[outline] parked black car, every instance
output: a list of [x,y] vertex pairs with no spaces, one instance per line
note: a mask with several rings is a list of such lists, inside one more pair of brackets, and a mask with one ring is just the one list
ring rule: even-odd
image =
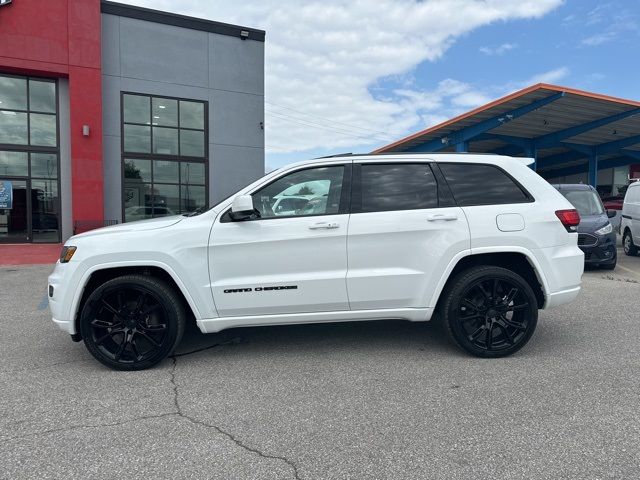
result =
[[553,186],[569,200],[579,212],[581,220],[577,228],[578,234],[578,245],[584,252],[586,265],[600,266],[606,269],[614,269],[617,261],[616,244],[617,240],[615,232],[609,220],[615,216],[615,210],[606,210],[597,192],[592,186],[583,184],[559,184]]

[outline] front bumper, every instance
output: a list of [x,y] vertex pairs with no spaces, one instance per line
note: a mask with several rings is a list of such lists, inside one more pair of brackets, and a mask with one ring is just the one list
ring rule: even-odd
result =
[[74,319],[70,308],[73,299],[71,293],[67,287],[69,284],[69,280],[75,270],[75,265],[71,262],[62,264],[58,261],[53,271],[48,278],[48,286],[47,291],[49,307],[53,322],[61,329],[71,335],[76,334]]
[[579,245],[579,248],[584,252],[586,265],[611,265],[617,261],[616,241],[617,241],[615,232],[602,237],[593,237],[593,241],[598,241],[593,245]]

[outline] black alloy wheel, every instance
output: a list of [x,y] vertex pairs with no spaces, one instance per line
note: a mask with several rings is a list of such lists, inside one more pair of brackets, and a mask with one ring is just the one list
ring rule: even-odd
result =
[[629,230],[626,230],[623,236],[622,245],[623,243],[623,249],[626,255],[631,256],[637,256],[639,252],[638,247],[634,244],[632,236]]
[[503,357],[516,352],[528,342],[536,328],[538,312],[538,305],[536,297],[529,284],[519,275],[505,268],[489,266],[482,266],[472,268],[460,274],[453,280],[444,297],[443,311],[448,333],[457,345],[467,352],[479,357]]
[[99,287],[89,296],[82,311],[80,326],[82,336],[88,350],[95,358],[108,367],[119,370],[139,370],[151,367],[161,361],[171,353],[180,341],[184,330],[185,316],[181,301],[173,289],[164,282],[152,277],[140,275],[127,275],[110,280]]

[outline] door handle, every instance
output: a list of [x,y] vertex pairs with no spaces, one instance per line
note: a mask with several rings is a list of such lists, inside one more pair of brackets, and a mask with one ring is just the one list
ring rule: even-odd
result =
[[433,214],[427,217],[428,222],[429,221],[454,221],[458,219],[458,218],[457,214]]
[[317,222],[319,223],[312,224],[307,227],[312,230],[319,229],[335,229],[339,227],[339,224],[335,222]]

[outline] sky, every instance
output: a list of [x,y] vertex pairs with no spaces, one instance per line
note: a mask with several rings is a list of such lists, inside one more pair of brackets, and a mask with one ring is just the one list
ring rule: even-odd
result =
[[265,57],[265,117],[266,171],[295,161],[346,152],[364,153],[462,113],[538,81],[639,100],[640,48],[640,0],[337,0],[245,0],[241,2],[225,0],[123,0],[132,4],[266,30]]

